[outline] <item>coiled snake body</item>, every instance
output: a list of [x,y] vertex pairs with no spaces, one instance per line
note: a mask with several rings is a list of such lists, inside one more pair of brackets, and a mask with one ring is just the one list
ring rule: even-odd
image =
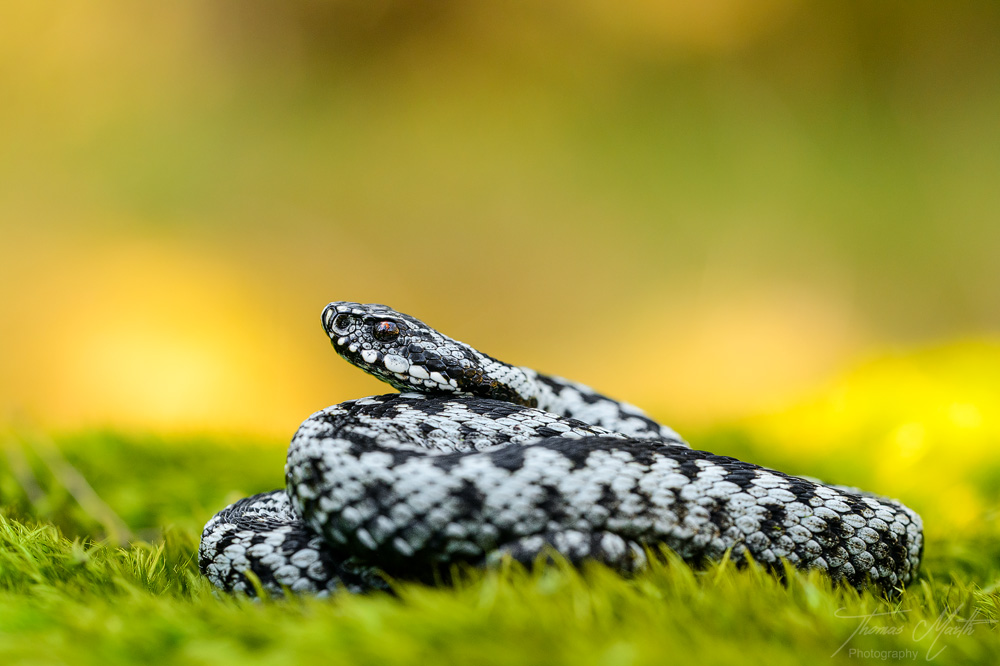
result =
[[200,569],[219,589],[255,593],[245,573],[251,570],[265,590],[281,593],[283,589],[324,594],[342,587],[354,591],[386,587],[385,575],[428,580],[449,563],[485,564],[506,554],[526,564],[552,548],[574,564],[592,558],[626,573],[644,566],[649,548],[664,544],[694,565],[727,553],[739,562],[749,557],[775,568],[784,560],[800,568],[817,568],[858,588],[869,581],[886,590],[905,585],[915,576],[922,552],[922,524],[918,515],[900,503],[850,488],[828,485],[690,448],[672,429],[655,422],[636,407],[606,397],[585,386],[498,361],[384,305],[335,302],[323,309],[323,326],[340,356],[403,392],[344,402],[311,415],[290,442],[285,472],[286,488],[240,500],[214,516],[205,526],[199,551]]

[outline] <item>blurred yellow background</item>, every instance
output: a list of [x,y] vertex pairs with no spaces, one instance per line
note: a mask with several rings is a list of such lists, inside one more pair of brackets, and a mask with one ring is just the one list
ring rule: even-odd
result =
[[[389,389],[337,359],[319,326],[319,312],[330,299],[386,302],[500,358],[576,379],[641,405],[678,429],[777,410],[826,385],[845,367],[885,351],[997,336],[1000,274],[1000,4],[810,3],[787,0],[516,2],[252,1],[143,3],[93,0],[87,3],[9,2],[0,12],[0,277],[0,418],[61,428],[100,425],[157,430],[233,430],[287,438],[306,415],[332,403]],[[974,427],[984,419],[982,404],[943,397],[944,413]],[[920,450],[919,430],[897,432],[901,454]]]

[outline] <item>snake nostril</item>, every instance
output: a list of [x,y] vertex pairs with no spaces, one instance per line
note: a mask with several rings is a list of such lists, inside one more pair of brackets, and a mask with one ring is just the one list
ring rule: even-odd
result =
[[[859,589],[872,583],[886,596],[894,595],[917,574],[924,548],[921,518],[900,503],[842,487],[826,485],[691,448],[670,429],[642,415],[642,411],[572,382],[503,363],[384,306],[333,301],[322,312],[323,325],[339,355],[403,392],[344,402],[311,415],[293,437],[286,461],[286,489],[242,499],[218,513],[205,527],[199,548],[199,569],[218,589],[241,593],[303,591],[386,589],[384,572],[417,573],[433,561],[440,565],[492,562],[504,553],[527,565],[550,547],[575,566],[590,558],[627,575],[650,564],[641,546],[668,545],[695,566],[729,552],[784,575],[780,561],[819,571]],[[525,480],[545,483],[545,493],[525,492]],[[261,585],[251,589],[242,579],[251,570]],[[323,536],[339,543],[329,550]]]
[[350,332],[353,322],[351,316],[345,313],[338,313],[332,320],[330,329],[333,333],[341,336],[346,335]]

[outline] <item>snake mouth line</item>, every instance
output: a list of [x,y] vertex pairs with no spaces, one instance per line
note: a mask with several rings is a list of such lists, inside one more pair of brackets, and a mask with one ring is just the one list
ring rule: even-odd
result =
[[201,569],[219,589],[252,592],[243,572],[252,571],[268,591],[279,593],[284,589],[324,594],[343,588],[360,591],[385,584],[381,573],[430,581],[429,570],[459,562],[483,564],[506,554],[529,566],[551,547],[575,564],[593,558],[626,574],[644,565],[646,548],[669,547],[693,566],[726,556],[740,562],[752,559],[779,572],[785,561],[804,569],[815,568],[858,588],[874,583],[888,592],[910,582],[918,572],[923,548],[921,517],[896,501],[692,449],[669,428],[651,419],[635,406],[609,398],[584,385],[502,362],[385,306],[334,301],[322,309],[322,324],[338,355],[403,392],[352,400],[321,410],[303,422],[289,446],[285,489],[240,501],[218,513],[205,527],[199,552]]

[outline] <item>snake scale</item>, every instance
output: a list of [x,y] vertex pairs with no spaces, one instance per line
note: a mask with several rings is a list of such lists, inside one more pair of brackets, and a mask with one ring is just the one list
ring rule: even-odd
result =
[[204,528],[199,551],[200,570],[220,590],[256,593],[246,574],[252,571],[264,590],[281,594],[284,589],[326,595],[339,589],[358,591],[387,587],[386,577],[431,581],[452,563],[488,564],[506,556],[527,564],[553,549],[573,564],[592,559],[626,573],[642,568],[657,546],[667,546],[694,566],[729,555],[739,563],[751,559],[778,570],[784,560],[797,567],[820,569],[856,588],[872,584],[884,590],[897,589],[915,578],[924,543],[920,516],[898,502],[847,487],[824,484],[689,447],[673,430],[652,420],[634,406],[608,398],[583,385],[502,362],[442,334],[418,320],[383,305],[336,302],[325,307],[321,321],[336,351],[345,359],[402,392],[344,402],[312,414],[299,428],[288,449],[285,488],[240,500],[215,515]]

